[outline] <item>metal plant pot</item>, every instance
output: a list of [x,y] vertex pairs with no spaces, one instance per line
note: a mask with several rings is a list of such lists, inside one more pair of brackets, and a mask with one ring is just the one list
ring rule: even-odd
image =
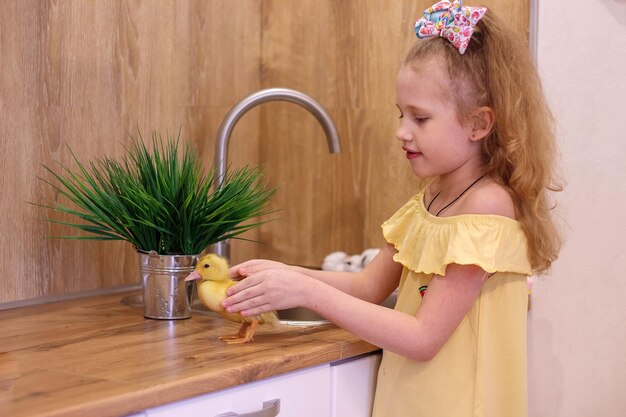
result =
[[170,320],[177,319],[185,319],[191,317],[190,302],[190,292],[184,278],[193,271],[198,260],[198,255],[159,255],[154,251],[148,252],[138,251],[142,279],[144,314],[145,318]]

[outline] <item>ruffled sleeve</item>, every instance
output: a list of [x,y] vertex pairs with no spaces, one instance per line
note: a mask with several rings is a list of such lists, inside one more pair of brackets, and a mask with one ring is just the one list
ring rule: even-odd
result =
[[418,273],[445,275],[446,266],[450,264],[477,265],[489,273],[500,272],[510,272],[531,275],[532,269],[528,257],[527,240],[519,222],[508,217],[493,215],[462,215],[446,217],[437,217],[429,213],[423,205],[423,192],[410,200],[382,225],[383,233],[386,240],[396,248],[397,252],[393,259],[409,269]]

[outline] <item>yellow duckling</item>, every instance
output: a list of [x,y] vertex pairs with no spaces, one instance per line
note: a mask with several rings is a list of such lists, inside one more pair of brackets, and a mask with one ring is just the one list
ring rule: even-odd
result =
[[221,306],[221,302],[227,297],[226,290],[237,283],[229,277],[229,267],[228,263],[225,259],[214,254],[208,254],[199,259],[195,269],[190,275],[186,277],[185,281],[201,280],[197,286],[197,291],[200,301],[209,309],[219,314],[223,317],[233,322],[242,323],[240,328],[237,334],[224,336],[219,339],[229,344],[240,343],[245,343],[253,340],[253,336],[258,324],[262,324],[267,323],[273,326],[278,324],[278,317],[275,311],[266,312],[256,316],[245,317],[238,313],[229,313]]

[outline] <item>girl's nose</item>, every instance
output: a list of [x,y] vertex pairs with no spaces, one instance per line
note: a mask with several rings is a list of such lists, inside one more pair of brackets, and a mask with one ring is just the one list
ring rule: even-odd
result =
[[396,133],[396,139],[397,139],[403,142],[410,141],[411,139],[410,131],[403,125],[405,125],[403,121],[401,121],[400,126],[397,128]]

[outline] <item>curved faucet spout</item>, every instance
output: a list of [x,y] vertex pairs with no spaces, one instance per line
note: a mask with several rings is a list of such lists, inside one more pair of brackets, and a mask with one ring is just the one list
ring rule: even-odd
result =
[[219,187],[224,179],[227,165],[227,155],[229,139],[233,129],[238,120],[249,110],[257,105],[271,101],[288,101],[299,105],[311,112],[321,124],[327,136],[328,145],[330,153],[339,153],[341,149],[339,137],[334,123],[331,118],[321,105],[315,100],[309,96],[301,92],[295,90],[283,88],[271,88],[258,91],[246,97],[236,104],[224,118],[218,131],[215,150],[214,164],[217,180],[214,187]]
[[[328,145],[330,153],[339,153],[341,149],[339,137],[334,123],[329,115],[319,103],[309,96],[299,91],[283,88],[271,88],[258,91],[244,98],[233,107],[225,117],[218,131],[215,150],[214,164],[216,180],[214,184],[215,189],[219,188],[225,178],[227,163],[227,154],[229,139],[233,129],[238,120],[249,110],[255,106],[270,101],[288,101],[302,106],[314,115],[322,126],[327,136]],[[228,240],[216,242],[212,250],[219,255],[230,259],[230,246]]]

